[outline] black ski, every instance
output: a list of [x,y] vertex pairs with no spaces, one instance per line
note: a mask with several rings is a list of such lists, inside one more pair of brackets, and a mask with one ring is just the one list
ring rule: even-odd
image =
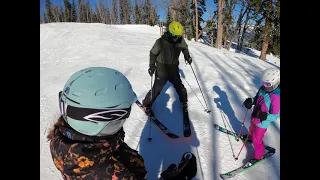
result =
[[184,136],[186,137],[190,137],[191,135],[190,119],[189,118],[188,111],[184,111],[183,114],[183,128]]
[[[234,132],[231,131],[216,124],[214,124],[214,128],[222,132],[235,137],[237,139],[238,139],[238,135]],[[243,142],[245,140],[246,136],[240,135],[240,138]]]
[[145,111],[143,104],[138,100],[134,103],[139,106],[142,111],[145,112],[145,113],[152,121],[153,122],[155,123],[157,127],[159,127],[160,130],[164,133],[171,138],[175,139],[178,138],[179,138],[179,136],[175,134],[170,130],[155,117],[153,116],[149,116]]
[[258,161],[257,161],[253,164],[250,163],[250,160],[247,162],[242,166],[236,169],[223,174],[220,174],[220,177],[223,179],[229,179],[243,172],[260,163],[266,159],[267,158],[273,155],[274,153],[275,155],[275,149],[271,147],[267,146],[265,146],[265,148],[267,151],[264,155],[262,159]]

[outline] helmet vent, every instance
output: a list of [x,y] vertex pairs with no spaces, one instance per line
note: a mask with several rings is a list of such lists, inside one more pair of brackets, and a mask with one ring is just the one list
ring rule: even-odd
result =
[[103,73],[97,73],[89,76],[91,78],[96,78],[101,77],[106,75]]
[[74,83],[74,81],[77,79],[73,80],[69,83],[69,87],[70,86]]
[[71,94],[77,97],[80,97],[82,94],[79,92],[75,92],[73,93]]
[[123,84],[118,84],[116,85],[115,86],[115,90],[120,89],[124,88],[123,87]]
[[100,96],[106,94],[108,92],[108,88],[104,88],[104,89],[97,90],[95,94],[95,96]]

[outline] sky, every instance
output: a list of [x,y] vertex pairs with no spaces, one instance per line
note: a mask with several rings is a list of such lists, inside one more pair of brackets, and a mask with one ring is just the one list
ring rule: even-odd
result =
[[[216,10],[216,6],[213,2],[213,0],[206,0],[207,11],[203,14],[203,19],[206,20],[208,19],[210,15],[209,6],[210,6],[212,10],[212,15],[215,10]],[[160,20],[164,20],[166,19],[165,10],[162,8],[158,8],[157,11],[160,16]],[[40,15],[42,15],[44,10],[45,5],[44,5],[45,0],[40,0]],[[54,4],[58,4],[63,3],[63,0],[51,0],[51,3]],[[238,16],[240,9],[240,8],[241,7],[237,6],[234,13],[234,16]],[[98,0],[89,0],[91,5],[95,7]],[[162,1],[160,0],[155,0],[153,1],[157,3],[155,4],[158,4]],[[134,0],[132,0],[131,1],[134,5]],[[79,1],[75,0],[76,3]],[[102,1],[105,3],[106,3],[106,1]],[[72,2],[72,0],[68,1],[71,2]],[[203,23],[202,24],[203,26]]]
[[[190,138],[183,138],[183,132],[182,113],[178,95],[171,83],[167,83],[153,105],[152,109],[157,118],[174,133],[182,137],[174,140],[168,138],[152,122],[150,134],[152,141],[148,142],[150,122],[145,114],[136,105],[132,105],[130,116],[124,124],[125,136],[125,142],[132,148],[138,151],[143,158],[148,172],[147,180],[155,180],[159,174],[172,163],[179,163],[184,152],[191,152],[197,157],[197,176],[193,179],[202,180],[220,179],[219,174],[225,173],[241,166],[253,156],[253,144],[246,144],[237,159],[233,158],[239,153],[243,143],[215,129],[214,124],[219,125],[239,134],[246,112],[242,104],[247,97],[254,97],[261,85],[260,76],[264,69],[271,67],[280,68],[280,59],[267,55],[268,63],[259,59],[260,52],[253,49],[248,50],[251,56],[234,52],[234,45],[230,51],[223,49],[216,49],[200,42],[186,40],[190,54],[193,59],[192,66],[185,65],[183,55],[180,55],[179,74],[188,94],[188,107],[192,134]],[[47,134],[59,116],[59,108],[57,96],[70,76],[77,71],[84,68],[101,66],[115,69],[123,73],[129,80],[138,98],[141,102],[150,88],[150,77],[147,71],[149,64],[149,52],[159,35],[160,28],[156,26],[138,25],[130,25],[106,26],[102,24],[53,23],[53,24],[40,24],[40,176],[40,180],[63,180],[60,173],[54,164],[50,152],[49,143],[46,138]],[[232,179],[239,180],[280,180],[280,118],[271,123],[263,139],[265,144],[276,149],[276,153],[266,160]],[[247,134],[250,124],[250,115],[248,110],[247,119],[244,124],[242,132]],[[211,110],[210,114],[204,112],[205,108]]]

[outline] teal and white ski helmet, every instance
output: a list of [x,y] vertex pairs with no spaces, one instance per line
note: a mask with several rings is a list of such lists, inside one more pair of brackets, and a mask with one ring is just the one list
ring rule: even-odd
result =
[[90,68],[83,69],[73,74],[66,83],[63,89],[59,94],[59,102],[61,115],[68,124],[76,131],[89,136],[105,136],[114,134],[120,130],[127,117],[129,117],[131,110],[131,105],[135,102],[137,98],[128,79],[120,72],[111,68],[101,67],[88,67]]

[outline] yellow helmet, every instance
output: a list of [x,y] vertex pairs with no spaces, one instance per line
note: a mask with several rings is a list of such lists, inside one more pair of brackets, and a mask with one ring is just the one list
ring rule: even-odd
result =
[[169,32],[174,35],[179,36],[181,36],[183,33],[183,27],[180,23],[176,21],[172,21],[169,25]]

